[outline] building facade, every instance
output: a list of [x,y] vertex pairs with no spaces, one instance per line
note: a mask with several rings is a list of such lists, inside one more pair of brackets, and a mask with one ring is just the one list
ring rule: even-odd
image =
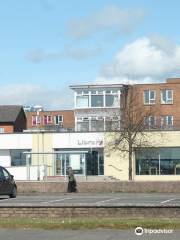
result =
[[[61,177],[66,178],[68,167],[72,167],[76,175],[84,177],[89,176],[111,176],[126,182],[129,178],[128,173],[129,168],[128,161],[128,154],[119,150],[109,150],[109,142],[113,141],[111,133],[89,133],[59,133],[35,132],[37,133],[0,134],[0,165],[7,167],[9,169],[10,173],[14,175],[16,180],[45,180],[48,176]],[[146,133],[151,147],[142,147],[141,151],[138,149],[134,149],[133,156],[133,181],[173,181],[180,180],[180,131],[148,131]]]
[[57,111],[28,111],[26,112],[27,122],[27,129],[30,130],[36,130],[55,131],[73,131],[74,129],[74,111],[72,110],[61,110]]
[[180,78],[172,78],[167,80],[165,83],[147,84],[141,84],[133,85],[129,93],[133,91],[133,94],[136,99],[134,105],[138,106],[138,114],[141,115],[140,113],[144,113],[144,123],[147,129],[151,130],[152,129],[159,129],[163,130],[164,129],[175,130],[180,129],[180,107],[179,109],[180,103]]
[[1,105],[0,108],[0,133],[8,133],[19,132],[23,132],[26,128],[26,118],[25,113],[22,106],[16,105]]
[[75,123],[75,130],[78,132],[89,132],[87,131],[96,132],[109,131],[116,130],[120,129],[120,122],[122,107],[122,94],[125,90],[125,86],[120,84],[106,84],[102,85],[75,85],[70,87],[74,92],[74,101]]

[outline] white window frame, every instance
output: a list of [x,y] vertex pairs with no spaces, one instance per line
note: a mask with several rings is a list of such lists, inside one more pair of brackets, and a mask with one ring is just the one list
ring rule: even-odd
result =
[[[36,126],[41,124],[41,116],[39,115],[33,115],[32,117],[32,126]],[[34,122],[33,119],[35,119],[35,125],[33,122]]]
[[[44,115],[43,118],[43,124],[46,125],[52,123],[53,119],[52,115]],[[47,117],[47,123],[45,123],[45,117]],[[52,120],[49,120],[49,116],[51,119]]]
[[[75,108],[78,109],[95,108],[119,108],[120,106],[120,100],[121,90],[117,89],[118,90],[114,89],[115,90],[111,89],[101,90],[96,89],[92,89],[90,90],[83,90],[75,92],[74,98],[75,104]],[[107,96],[110,95],[117,96],[118,98],[118,102],[117,106],[106,106],[106,96]],[[92,96],[102,96],[103,98],[103,105],[101,106],[93,106],[92,108],[91,104]],[[87,96],[88,98],[88,106],[82,107],[78,107],[77,104],[77,97],[79,97],[80,96]]]
[[[147,89],[149,90],[144,90],[144,104],[147,105],[155,104],[156,98],[156,91],[155,90],[151,90]],[[145,92],[148,92],[148,102],[146,102],[145,96]],[[154,92],[154,98],[151,98],[151,92]]]
[[[165,89],[161,90],[161,104],[173,104],[173,90],[171,89]],[[165,98],[166,98],[164,102],[163,98],[163,94],[165,91]],[[168,97],[169,92],[171,92],[171,98]]]
[[[154,116],[147,116],[145,117],[144,118],[144,125],[148,127],[150,129],[155,127],[156,125],[156,117]],[[151,118],[154,118],[154,125],[151,125]]]
[[[166,116],[161,116],[161,126],[162,130],[164,128],[170,128],[168,127],[172,128],[174,124],[174,121],[172,120],[174,120],[172,115],[168,115]],[[168,121],[170,117],[171,119],[171,124],[168,124]]]
[[4,133],[5,132],[5,128],[1,127],[0,128],[0,133]]
[[[63,121],[63,115],[55,115],[54,118],[54,124],[57,125],[61,124]],[[56,117],[58,119],[56,123]],[[60,119],[61,116],[61,121]]]

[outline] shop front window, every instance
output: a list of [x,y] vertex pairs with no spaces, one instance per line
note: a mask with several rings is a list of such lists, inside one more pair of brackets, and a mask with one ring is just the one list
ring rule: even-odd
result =
[[104,175],[104,158],[103,149],[97,149],[87,150],[82,152],[81,150],[79,151],[76,150],[75,152],[69,152],[56,153],[56,151],[58,152],[58,149],[56,149],[55,154],[55,175],[67,176],[68,174],[68,169],[70,166],[73,170],[75,174],[80,175],[86,176],[89,175]]
[[[28,152],[32,153],[31,152],[31,150],[25,149],[12,149],[11,151],[10,149],[11,162],[11,166],[26,166],[26,158],[27,152]],[[30,158],[28,158],[29,160],[28,164],[32,165],[31,164],[31,154],[30,155],[29,153]],[[26,153],[26,154],[24,153],[25,151]]]
[[180,175],[180,148],[142,148],[141,150],[137,150],[135,153],[136,159],[136,175]]

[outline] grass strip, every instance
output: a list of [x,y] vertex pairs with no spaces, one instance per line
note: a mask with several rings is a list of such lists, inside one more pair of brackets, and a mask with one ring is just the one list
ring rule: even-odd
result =
[[12,219],[7,218],[3,219],[0,219],[0,228],[21,229],[29,229],[36,228],[53,230],[54,229],[95,229],[99,228],[102,229],[134,229],[139,226],[143,228],[160,229],[180,229],[180,219],[95,219],[97,218],[91,219],[35,219],[37,218],[29,219],[22,218],[18,219]]

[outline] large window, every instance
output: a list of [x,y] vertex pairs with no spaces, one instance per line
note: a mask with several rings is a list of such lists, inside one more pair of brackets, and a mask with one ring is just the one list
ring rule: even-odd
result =
[[104,131],[104,118],[98,118],[96,119],[91,119],[91,131]]
[[77,131],[80,132],[88,132],[89,130],[89,119],[87,118],[77,118]]
[[91,98],[91,107],[103,107],[104,106],[103,99],[103,95],[92,95]]
[[76,96],[75,94],[76,100],[75,98],[76,105],[75,103],[76,108],[93,108],[104,107],[102,108],[109,107],[119,107],[120,105],[120,90],[111,89],[107,90],[100,89],[98,90],[90,90],[76,91]]
[[116,131],[120,130],[120,118],[118,117],[89,117],[85,118],[78,117],[76,121],[76,131],[82,132],[86,132],[90,131],[94,132],[111,131]]
[[172,104],[173,102],[173,90],[165,89],[166,90],[161,90],[161,104]]
[[137,150],[135,151],[136,165],[136,175],[180,175],[180,148],[174,148],[176,147],[168,148],[142,148],[141,150]]
[[89,96],[77,96],[76,99],[76,107],[79,108],[88,108],[89,106]]
[[[75,174],[87,176],[88,175],[104,175],[104,156],[103,149],[96,149],[90,148],[92,149],[81,150],[83,149],[75,149],[73,152],[73,148],[69,153],[67,149],[61,150],[63,149],[55,149],[55,169],[54,170],[55,175],[67,175],[68,173],[68,168],[71,166]],[[58,152],[57,154],[56,152],[57,150]]]
[[[27,151],[28,152],[32,152],[28,149],[14,149],[10,150],[11,161],[11,165],[14,166],[26,166]],[[29,163],[28,161],[28,164],[31,164],[31,154],[29,154],[28,159]]]
[[119,105],[119,100],[118,95],[106,95],[106,99],[105,97],[106,101],[106,103],[105,103],[107,107],[118,107]]
[[155,104],[155,96],[156,98],[155,94],[155,90],[145,90],[144,93],[144,104]]

